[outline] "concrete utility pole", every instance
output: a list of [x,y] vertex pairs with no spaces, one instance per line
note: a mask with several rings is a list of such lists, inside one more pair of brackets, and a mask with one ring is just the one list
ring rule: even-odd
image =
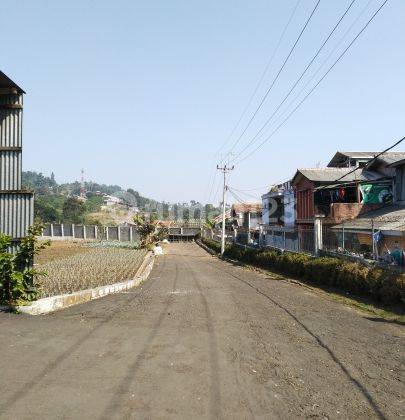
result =
[[224,253],[225,249],[225,230],[226,210],[226,206],[225,208],[227,186],[226,183],[226,177],[227,173],[233,170],[234,166],[230,168],[228,168],[226,164],[222,167],[218,166],[217,164],[217,169],[223,172],[223,185],[222,206],[222,226],[221,247],[221,257]]

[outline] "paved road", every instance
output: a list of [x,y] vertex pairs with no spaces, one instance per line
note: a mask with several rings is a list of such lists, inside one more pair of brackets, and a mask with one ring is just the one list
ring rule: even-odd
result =
[[235,419],[337,418],[397,418],[404,415],[403,352],[405,339],[403,327],[374,320],[299,286],[272,279],[218,260],[194,244],[172,244],[168,254],[160,258],[147,282],[140,288],[41,317],[0,314],[0,419],[162,419],[221,418]]

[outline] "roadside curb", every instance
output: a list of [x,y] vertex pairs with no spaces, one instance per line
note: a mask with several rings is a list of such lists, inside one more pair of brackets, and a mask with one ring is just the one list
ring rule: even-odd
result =
[[243,262],[226,257],[221,257],[220,254],[214,251],[203,243],[199,241],[196,241],[197,244],[212,255],[222,260],[239,266],[251,270],[255,271],[268,276],[270,272],[280,277],[278,278],[273,278],[273,280],[280,281],[296,285],[307,288],[314,291],[313,287],[297,280],[288,278],[281,274],[273,272],[270,270],[263,269]]
[[202,248],[212,255],[217,256],[219,256],[219,254],[214,251],[210,248],[204,244],[199,240],[194,241]]
[[147,279],[154,265],[154,257],[152,252],[148,252],[145,257],[134,278],[126,281],[84,290],[68,294],[54,296],[40,299],[27,306],[19,306],[16,308],[18,312],[30,315],[40,315],[49,313],[78,304],[83,303],[106,296],[110,294],[117,293],[138,286]]

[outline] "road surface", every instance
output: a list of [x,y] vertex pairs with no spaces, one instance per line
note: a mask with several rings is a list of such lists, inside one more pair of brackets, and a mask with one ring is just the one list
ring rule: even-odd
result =
[[150,277],[140,288],[40,317],[0,313],[0,419],[211,419],[375,418],[398,418],[404,415],[403,352],[405,340],[404,327],[373,319],[305,288],[223,262],[209,255],[195,244],[170,244],[167,255],[158,259]]

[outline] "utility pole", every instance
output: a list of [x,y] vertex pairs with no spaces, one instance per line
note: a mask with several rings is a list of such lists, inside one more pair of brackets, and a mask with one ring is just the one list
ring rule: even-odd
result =
[[226,200],[226,193],[227,189],[226,178],[227,173],[233,170],[235,166],[229,167],[228,168],[226,164],[222,167],[221,168],[218,164],[216,169],[222,171],[223,175],[223,185],[222,206],[222,226],[221,247],[221,256],[223,256],[225,249],[225,230],[226,210],[226,206],[225,208]]

